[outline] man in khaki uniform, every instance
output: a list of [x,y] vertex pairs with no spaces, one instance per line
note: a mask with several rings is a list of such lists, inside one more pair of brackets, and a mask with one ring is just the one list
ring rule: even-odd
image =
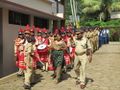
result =
[[97,49],[97,44],[96,46],[97,40],[96,42],[97,38],[96,35],[97,37],[97,32],[95,31],[97,31],[96,27],[93,31],[93,40],[92,38],[93,46],[93,51],[95,52]]
[[[76,47],[75,51],[75,55],[74,68],[75,72],[77,76],[77,81],[82,83],[79,84],[81,85],[80,86],[82,89],[85,88],[85,69],[87,61],[89,60],[90,63],[92,59],[92,48],[90,44],[90,41],[85,37],[83,37],[83,31],[79,31],[75,34],[77,34],[77,38],[74,39],[75,49]],[[88,57],[89,55],[89,59]]]
[[93,34],[92,29],[89,29],[86,36],[87,36],[87,38],[90,42],[92,49],[93,52]]
[[95,32],[95,49],[98,50],[99,38],[99,34],[98,36],[99,32],[98,29],[100,28],[96,28],[94,34]]
[[33,59],[35,48],[35,46],[32,42],[32,40],[30,36],[30,32],[29,31],[25,31],[25,35],[26,39],[25,37],[24,48],[24,61],[26,68],[24,71],[25,78],[24,83],[24,88],[26,89],[30,89],[31,87],[30,83],[33,83],[34,81],[33,73],[34,71],[34,66],[35,68],[34,63],[35,63]]

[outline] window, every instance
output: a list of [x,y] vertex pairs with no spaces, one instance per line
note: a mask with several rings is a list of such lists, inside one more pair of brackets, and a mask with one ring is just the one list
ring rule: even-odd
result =
[[65,0],[54,0],[54,1],[58,2],[63,5],[64,5]]
[[30,23],[30,16],[26,14],[21,13],[13,11],[9,11],[9,24],[21,25],[24,26]]
[[46,28],[48,29],[49,27],[49,20],[47,19],[42,18],[38,17],[34,17],[34,23],[35,27]]

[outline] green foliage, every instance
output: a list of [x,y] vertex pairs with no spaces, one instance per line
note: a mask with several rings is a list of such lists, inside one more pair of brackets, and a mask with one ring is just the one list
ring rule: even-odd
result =
[[119,29],[120,27],[113,27],[115,28],[110,28],[110,40],[113,41],[120,41],[120,30]]
[[106,22],[93,20],[91,21],[86,21],[88,22],[84,21],[86,22],[80,22],[80,25],[83,26],[95,26],[108,27],[120,27],[120,19],[116,20],[111,20]]
[[[112,20],[111,22],[110,17],[110,13],[113,11],[120,11],[120,0],[74,0],[77,1],[77,15],[81,16],[80,17],[80,21],[83,22],[80,24],[90,26],[94,25],[98,26],[96,25],[100,26],[98,25],[103,26],[119,26],[119,24],[118,24],[120,20]],[[70,4],[70,0],[65,0],[65,14],[66,22],[69,22],[69,16],[72,15],[71,10]],[[88,20],[93,20],[91,21]]]
[[82,0],[81,6],[82,4],[83,8],[82,6],[82,12],[85,14],[95,13],[95,12],[100,10],[100,6],[101,4],[100,0]]
[[112,11],[120,11],[120,2],[114,2],[111,7]]

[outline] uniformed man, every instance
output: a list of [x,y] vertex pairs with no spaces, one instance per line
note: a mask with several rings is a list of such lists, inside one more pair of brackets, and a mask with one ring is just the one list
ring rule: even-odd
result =
[[62,70],[64,62],[64,51],[67,47],[66,43],[64,41],[59,34],[57,34],[56,39],[52,44],[51,46],[52,50],[52,56],[53,64],[55,68],[54,74],[55,82],[56,84],[60,82],[61,78]]
[[32,28],[30,30],[32,41],[34,41],[34,44],[36,42],[35,35],[35,26],[32,26]]
[[103,42],[103,36],[102,29],[99,29],[99,48],[102,46]]
[[96,50],[98,50],[99,46],[99,28],[97,27],[95,32],[96,34],[95,35],[96,39],[95,42]]
[[26,68],[24,70],[25,79],[24,82],[24,88],[26,89],[30,89],[31,87],[31,83],[34,82],[33,72],[36,65],[35,66],[35,62],[33,58],[34,57],[34,53],[36,48],[34,44],[33,46],[33,42],[35,41],[32,41],[30,30],[28,27],[25,31],[25,35],[24,50],[24,61]]
[[[70,59],[70,61],[68,62],[68,66],[70,63],[70,68],[73,68],[74,64],[74,60],[75,52],[74,54],[75,49],[76,48],[71,46],[71,45],[73,41],[73,37],[74,38],[72,34],[72,30],[68,28],[66,33],[67,35],[67,43],[68,53],[67,53]],[[69,60],[68,58],[67,62],[68,60]]]
[[22,45],[24,41],[24,34],[23,29],[20,28],[18,34],[18,36],[15,40],[14,48],[14,52],[16,60],[16,64],[19,69],[18,73],[17,71],[17,76],[23,76],[23,63],[24,59],[23,56],[23,52],[24,48],[23,50]]
[[98,32],[97,28],[94,28],[93,33],[93,41],[92,39],[93,45],[93,51],[95,52],[98,48],[97,44],[98,42]]
[[[75,50],[75,54],[74,69],[77,76],[77,81],[75,82],[80,82],[80,86],[82,89],[85,88],[85,69],[87,61],[89,60],[89,62],[93,61],[92,60],[92,48],[90,44],[90,42],[87,38],[83,37],[83,31],[77,31],[76,35],[78,36],[74,39],[74,44],[76,49]],[[89,59],[88,58],[89,56]]]

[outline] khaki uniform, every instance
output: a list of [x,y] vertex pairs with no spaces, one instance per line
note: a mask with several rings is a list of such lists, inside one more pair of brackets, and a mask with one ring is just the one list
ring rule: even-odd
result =
[[87,33],[89,32],[84,32],[84,37],[88,38],[87,37]]
[[95,38],[96,37],[95,45],[97,50],[99,46],[99,31],[97,29],[95,33],[96,34]]
[[93,51],[96,51],[98,48],[98,34],[99,32],[96,28],[93,32],[92,42],[93,44]]
[[96,30],[94,30],[93,33],[93,40],[92,38],[93,46],[93,51],[95,51],[97,49],[96,44]]
[[90,32],[90,30],[87,34],[87,38],[89,39],[92,49],[93,52],[93,32]]
[[86,64],[88,60],[88,58],[86,54],[87,50],[87,49],[91,49],[91,45],[89,40],[87,38],[84,37],[80,40],[76,40],[75,38],[74,42],[75,41],[76,48],[75,51],[75,55],[74,68],[76,74],[79,81],[80,79],[81,83],[85,84],[85,70]]
[[24,52],[25,50],[24,55],[25,53],[24,62],[26,66],[26,69],[24,71],[25,79],[24,83],[25,85],[29,85],[30,87],[30,83],[34,81],[33,73],[34,71],[33,65],[34,63],[33,59],[31,55],[34,55],[35,46],[31,43],[26,43],[24,47]]

